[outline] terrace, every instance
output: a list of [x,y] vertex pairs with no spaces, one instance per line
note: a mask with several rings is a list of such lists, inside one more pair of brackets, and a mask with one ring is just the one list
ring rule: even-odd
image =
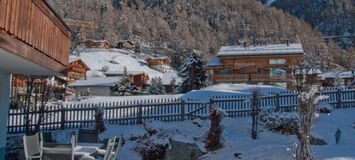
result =
[[0,0],[0,107],[0,136],[2,137],[0,140],[0,159],[3,159],[6,142],[7,115],[8,115],[9,106],[10,84],[11,74],[36,75],[58,75],[66,73],[69,54],[71,46],[71,34],[69,29],[65,24],[48,5],[44,0]]

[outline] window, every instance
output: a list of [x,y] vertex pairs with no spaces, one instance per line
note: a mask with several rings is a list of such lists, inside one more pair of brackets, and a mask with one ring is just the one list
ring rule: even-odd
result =
[[286,59],[270,59],[269,62],[269,64],[286,64]]
[[233,70],[229,68],[226,68],[221,70],[220,69],[219,74],[224,75],[229,75],[233,74]]
[[285,68],[270,68],[270,75],[275,76],[286,75],[287,72]]
[[258,68],[257,70],[256,68],[256,73],[259,74],[264,74],[264,69],[262,68]]
[[248,74],[248,70],[245,66],[244,68],[240,68],[240,74]]

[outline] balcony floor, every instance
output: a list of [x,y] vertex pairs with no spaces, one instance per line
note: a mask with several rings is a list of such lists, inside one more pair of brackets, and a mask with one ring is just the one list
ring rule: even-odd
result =
[[5,73],[21,74],[28,75],[58,75],[58,73],[50,70],[33,62],[16,55],[8,51],[1,48],[0,49],[0,72]]

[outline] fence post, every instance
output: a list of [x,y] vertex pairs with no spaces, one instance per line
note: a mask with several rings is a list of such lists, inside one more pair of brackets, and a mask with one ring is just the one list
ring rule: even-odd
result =
[[276,109],[275,107],[277,113],[280,109],[280,94],[278,93],[276,93],[275,100],[276,105],[275,103],[276,107]]
[[65,128],[65,114],[66,116],[65,112],[65,108],[62,104],[61,113],[61,124],[60,122],[61,126],[61,130],[64,130]]
[[209,115],[211,113],[214,102],[213,98],[210,98],[209,103]]
[[339,87],[337,90],[337,108],[341,108],[342,106],[341,92],[341,90]]
[[143,122],[142,119],[142,104],[138,104],[138,118],[137,123],[140,124]]
[[181,100],[180,113],[180,117],[181,121],[184,121],[185,119],[185,101],[183,100]]

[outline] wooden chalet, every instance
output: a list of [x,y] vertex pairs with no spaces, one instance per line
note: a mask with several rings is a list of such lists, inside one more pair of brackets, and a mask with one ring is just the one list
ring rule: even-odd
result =
[[[131,82],[136,86],[138,91],[141,91],[145,86],[149,85],[149,75],[146,73],[142,71],[128,71],[128,74],[130,77]],[[120,77],[125,73],[122,71],[107,71],[109,72],[105,72],[106,77]]]
[[346,86],[353,86],[355,82],[355,71],[351,70],[352,71],[335,72],[331,72],[320,74],[318,77],[320,83],[325,87],[341,85]]
[[11,74],[36,75],[55,75],[66,74],[68,61],[71,45],[71,34],[69,29],[56,13],[51,8],[44,0],[0,0],[0,138],[0,159],[4,159],[6,145],[7,123],[8,112],[11,87]]
[[88,39],[84,41],[83,40],[82,44],[89,48],[103,48],[108,49],[110,46],[110,44],[108,40],[94,40]]
[[135,44],[133,42],[129,41],[120,41],[122,42],[118,42],[115,48],[124,49],[134,49],[135,48]]
[[67,76],[68,77],[70,82],[80,79],[86,78],[86,74],[90,69],[80,57],[72,56],[70,56],[68,67],[68,71]]
[[165,56],[166,57],[148,57],[146,60],[147,63],[149,67],[150,67],[156,70],[164,73],[172,71],[171,67],[170,66],[170,65],[172,61],[170,58]]
[[304,52],[301,44],[298,43],[294,44],[280,44],[261,46],[247,46],[245,43],[244,46],[225,46],[220,49],[217,55],[210,59],[207,65],[212,72],[212,80],[216,83],[226,82],[229,83],[237,83],[241,82],[252,83],[261,83],[286,82],[290,77],[292,66],[298,65],[303,60]]
[[172,61],[169,57],[148,57],[146,60],[146,61],[149,66],[162,65],[170,65]]

